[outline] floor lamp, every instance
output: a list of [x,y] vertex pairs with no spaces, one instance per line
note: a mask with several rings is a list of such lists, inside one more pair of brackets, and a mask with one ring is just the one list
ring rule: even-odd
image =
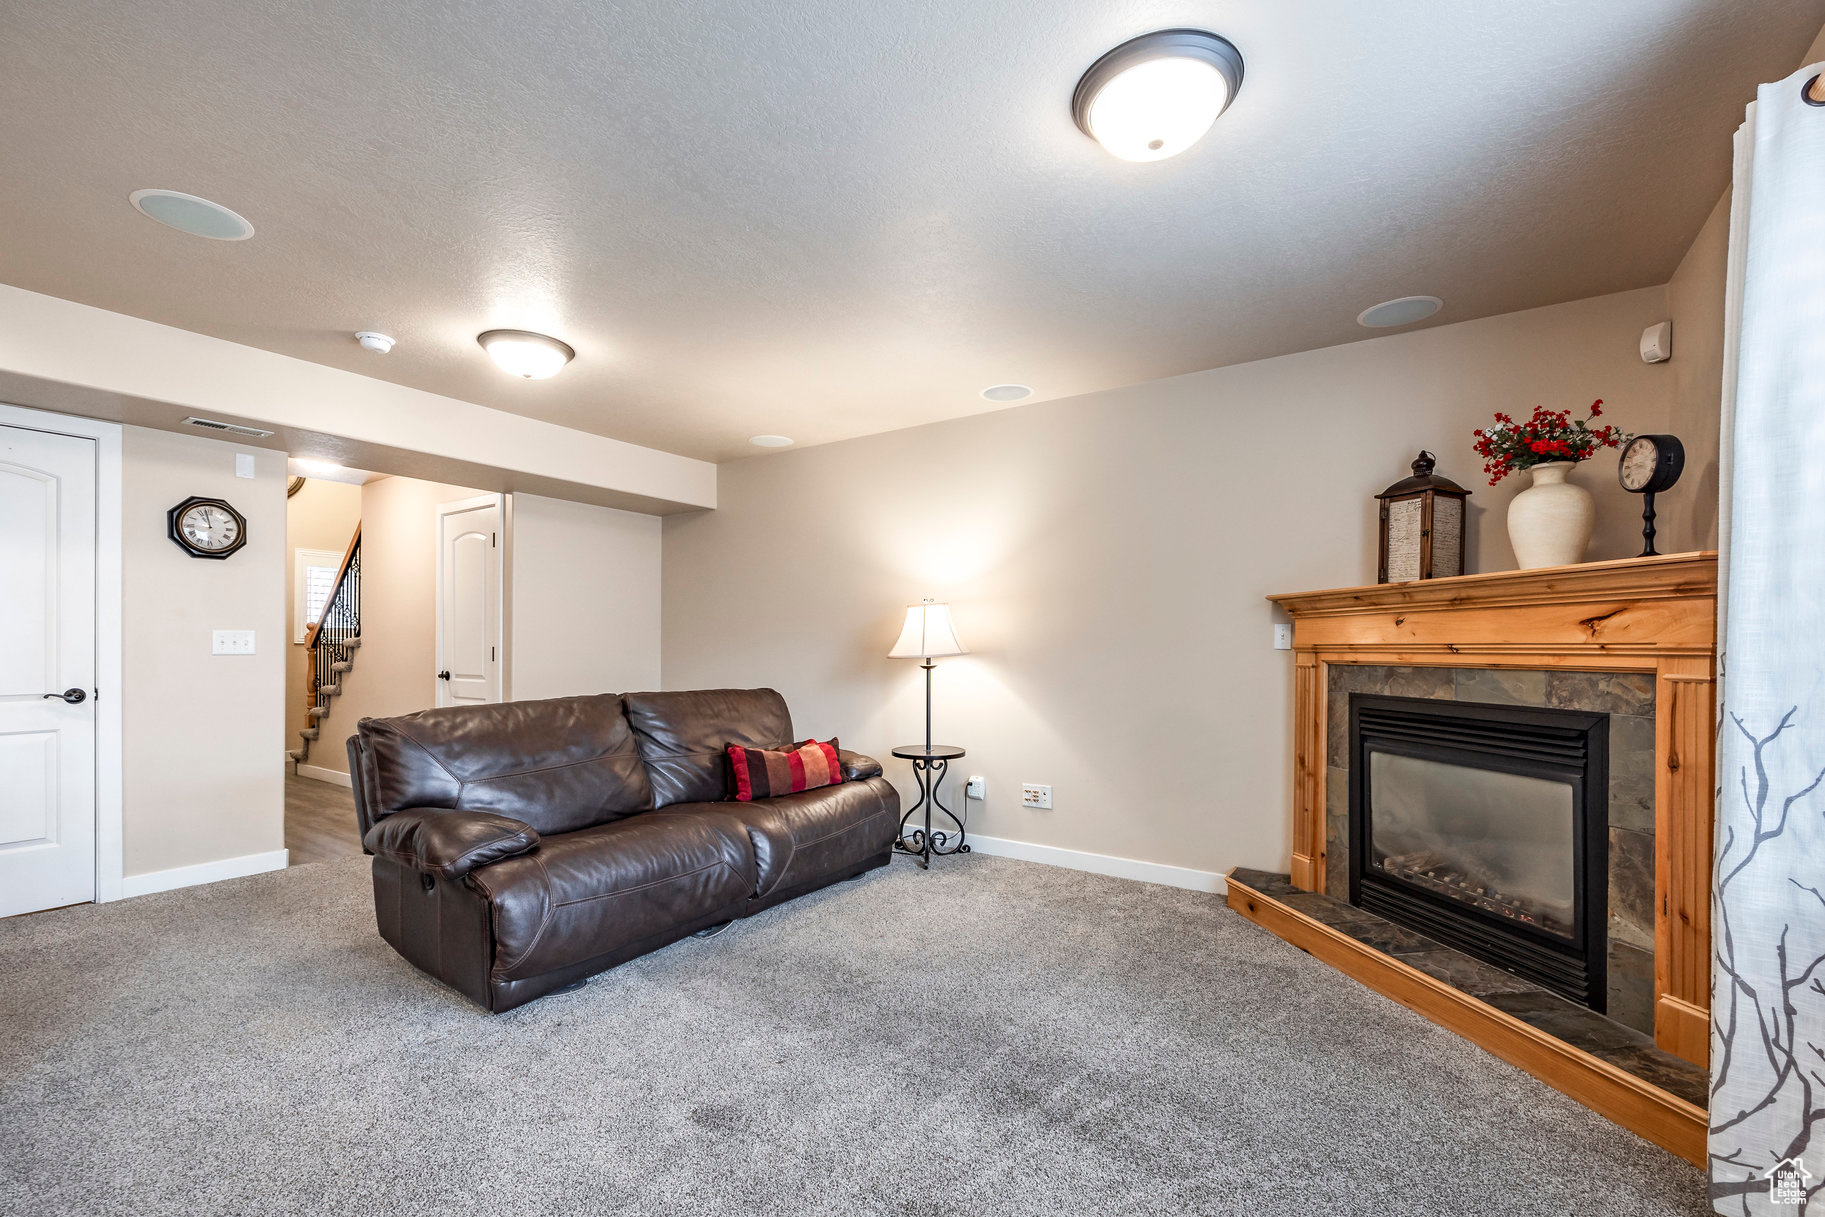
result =
[[[911,761],[922,797],[904,814],[894,848],[915,855],[926,868],[932,855],[969,852],[963,822],[937,799],[950,760],[964,756],[964,749],[952,746],[935,746],[932,742],[931,676],[935,658],[968,653],[957,636],[948,605],[927,600],[907,608],[903,631],[888,655],[894,658],[922,658],[926,685],[925,744],[894,748],[894,756]],[[932,831],[931,818],[934,808],[957,825],[954,845],[949,830]],[[909,843],[906,833],[906,824],[922,809],[924,816],[924,829],[914,829]]]
[[893,658],[922,658],[926,676],[925,719],[925,744],[928,749],[932,746],[931,713],[931,673],[936,666],[931,659],[969,653],[958,638],[947,604],[934,602],[928,599],[917,605],[908,606],[902,633],[888,654]]

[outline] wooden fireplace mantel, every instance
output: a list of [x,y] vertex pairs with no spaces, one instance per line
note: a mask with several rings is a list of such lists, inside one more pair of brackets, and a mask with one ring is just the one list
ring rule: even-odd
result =
[[1295,673],[1291,881],[1304,890],[1320,890],[1325,864],[1327,666],[1337,664],[1653,672],[1656,682],[1656,846],[1655,1035],[1660,1047],[1703,1066],[1708,1056],[1709,930],[1715,716],[1716,553],[1710,551],[1271,596],[1294,621]]

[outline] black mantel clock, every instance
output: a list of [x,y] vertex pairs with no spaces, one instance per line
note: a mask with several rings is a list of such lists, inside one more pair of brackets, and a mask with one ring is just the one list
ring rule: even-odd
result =
[[1672,487],[1682,474],[1685,455],[1683,445],[1677,437],[1665,434],[1653,435],[1642,434],[1635,437],[1624,446],[1619,459],[1619,482],[1624,489],[1644,496],[1643,525],[1644,547],[1640,557],[1659,556],[1654,546],[1656,513],[1655,495]]
[[169,538],[193,557],[209,559],[225,559],[246,545],[246,520],[238,511],[222,499],[193,496],[171,508],[167,513]]

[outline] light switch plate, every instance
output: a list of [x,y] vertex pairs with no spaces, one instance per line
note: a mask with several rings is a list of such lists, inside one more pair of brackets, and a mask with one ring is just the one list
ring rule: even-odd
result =
[[238,478],[246,478],[250,479],[256,477],[256,457],[249,453],[237,453],[235,457],[235,473]]
[[1293,648],[1293,629],[1291,624],[1275,624],[1273,628],[1274,649],[1288,650]]
[[214,630],[212,652],[216,655],[250,655],[255,653],[255,630]]

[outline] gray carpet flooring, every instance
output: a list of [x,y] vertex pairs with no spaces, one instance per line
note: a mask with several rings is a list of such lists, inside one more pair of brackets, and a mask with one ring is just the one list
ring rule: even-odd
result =
[[364,861],[331,861],[188,890],[0,922],[0,1212],[43,1214],[1170,1214],[1699,1214],[1707,1211],[1695,1170],[1256,928],[1210,896],[980,856],[947,859],[929,875],[903,863],[620,967],[582,989],[493,1018],[413,971],[374,935]]

